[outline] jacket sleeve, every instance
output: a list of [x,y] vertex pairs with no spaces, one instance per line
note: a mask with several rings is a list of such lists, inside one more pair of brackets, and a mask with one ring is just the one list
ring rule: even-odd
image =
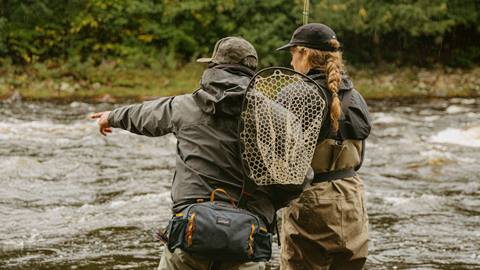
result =
[[110,126],[116,128],[120,128],[136,134],[148,136],[161,136],[175,131],[172,121],[172,103],[175,97],[167,97],[139,104],[131,105],[118,108],[109,113],[108,120]]

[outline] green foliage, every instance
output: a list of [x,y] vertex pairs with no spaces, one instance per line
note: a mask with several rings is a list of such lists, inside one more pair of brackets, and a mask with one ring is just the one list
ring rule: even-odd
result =
[[[394,1],[389,1],[367,0],[361,1],[355,0],[343,1],[339,5],[339,1],[327,0],[319,3],[316,9],[316,17],[330,23],[334,27],[342,30],[361,34],[377,32],[384,33],[397,32],[404,36],[435,35],[441,35],[450,30],[458,23],[465,23],[465,21],[459,21],[455,13],[459,10],[448,10],[447,0]],[[476,12],[462,8],[462,14]],[[474,6],[474,2],[470,1]]]
[[[0,0],[0,57],[12,59],[14,63],[31,63],[58,60],[62,62],[82,63],[88,61],[99,64],[107,58],[125,65],[153,67],[163,66],[174,67],[210,53],[214,44],[219,38],[231,35],[242,36],[253,43],[259,53],[263,66],[287,63],[288,53],[275,53],[274,49],[288,41],[294,29],[301,24],[303,0],[286,1],[282,0],[259,1],[255,0],[32,0]],[[376,63],[380,62],[428,64],[441,62],[454,65],[467,66],[479,60],[480,46],[474,42],[480,38],[480,2],[467,0],[312,0],[310,20],[327,24],[336,30],[343,44],[347,59],[355,63]]]
[[[329,25],[336,31],[344,43],[348,57],[358,62],[378,62],[380,58],[387,61],[426,64],[441,62],[466,66],[470,65],[479,60],[480,46],[474,44],[480,37],[480,2],[467,0],[400,0],[396,1],[386,0],[321,0],[316,3],[313,15],[314,19]],[[457,61],[453,56],[454,51],[463,51],[464,57],[467,53],[470,60]]]
[[6,54],[7,52],[7,44],[6,37],[7,33],[5,27],[6,29],[6,24],[7,20],[4,18],[0,17],[0,55],[2,54]]
[[265,64],[276,63],[271,51],[288,39],[291,30],[298,22],[299,4],[293,1],[287,2],[280,0],[265,1],[247,0],[211,0],[207,1],[187,0],[74,0],[70,1],[50,0],[23,1],[19,0],[0,0],[1,5],[0,20],[0,29],[5,29],[5,35],[0,36],[0,55],[12,57],[16,62],[28,63],[54,58],[65,58],[83,61],[93,59],[99,63],[106,57],[112,57],[131,63],[149,65],[159,62],[168,66],[174,66],[179,59],[184,62],[200,55],[207,55],[215,41],[226,35],[238,35],[247,38],[259,48],[259,54],[265,57]]

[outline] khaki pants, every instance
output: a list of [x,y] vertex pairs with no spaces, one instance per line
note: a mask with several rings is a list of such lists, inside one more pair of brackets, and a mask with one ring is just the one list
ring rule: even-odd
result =
[[288,270],[299,269],[305,270],[312,269],[319,270],[323,269],[354,270],[363,268],[368,252],[368,218],[365,207],[363,185],[359,177],[354,177],[315,184],[307,189],[283,211],[282,232],[281,270]]
[[[175,249],[174,253],[171,253],[165,246],[163,254],[161,258],[160,263],[158,270],[208,270],[210,264],[210,260],[197,257],[191,255],[184,251],[179,248]],[[265,270],[265,263],[261,262],[252,262],[242,263],[230,262],[226,262],[221,265],[220,270]]]

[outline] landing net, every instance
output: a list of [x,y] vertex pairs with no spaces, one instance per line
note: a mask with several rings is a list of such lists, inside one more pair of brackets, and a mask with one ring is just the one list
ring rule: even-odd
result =
[[242,155],[245,168],[249,177],[258,185],[285,184],[302,184],[310,165],[323,121],[326,102],[322,90],[308,78],[292,70],[276,68],[271,68],[259,72],[253,79],[246,92],[242,115],[242,129],[240,135],[242,146]]

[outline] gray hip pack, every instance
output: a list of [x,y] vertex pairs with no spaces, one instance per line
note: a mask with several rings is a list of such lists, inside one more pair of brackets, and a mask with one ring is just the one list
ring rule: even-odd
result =
[[241,262],[254,261],[268,261],[271,256],[272,235],[267,231],[266,227],[260,218],[247,210],[236,207],[232,199],[231,204],[219,201],[215,201],[215,192],[222,192],[228,195],[223,189],[217,189],[212,192],[209,202],[204,202],[192,204],[172,217],[165,232],[167,238],[167,246],[171,253],[178,247],[185,251],[199,256],[218,261],[237,261]]

